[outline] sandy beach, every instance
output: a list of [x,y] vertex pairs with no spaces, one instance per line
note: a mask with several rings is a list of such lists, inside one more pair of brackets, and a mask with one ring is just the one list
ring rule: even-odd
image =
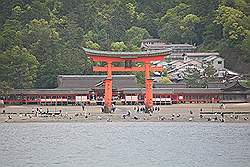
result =
[[[30,105],[12,106],[8,106],[0,109],[0,123],[7,123],[30,122],[132,122],[175,122],[213,122],[246,123],[250,123],[250,103],[242,103],[240,104],[226,104],[225,109],[221,109],[219,104],[176,104],[164,106],[154,106],[160,109],[160,110],[155,111],[151,114],[145,113],[141,111],[137,111],[138,106],[116,106],[115,112],[111,113],[101,113],[101,106],[85,106],[84,112],[81,106],[50,106]],[[49,111],[50,115],[44,114],[34,114],[36,113],[31,111],[41,107],[43,111]],[[61,109],[61,114],[58,113]],[[127,114],[129,110],[130,114]]]

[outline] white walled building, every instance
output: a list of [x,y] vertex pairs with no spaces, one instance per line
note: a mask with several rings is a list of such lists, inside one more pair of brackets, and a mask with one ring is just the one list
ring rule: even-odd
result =
[[205,64],[210,64],[218,71],[222,69],[224,69],[224,59],[220,57],[214,56],[210,56],[208,57],[203,59],[202,62]]
[[185,53],[183,56],[184,60],[188,61],[189,60],[196,60],[201,61],[206,58],[213,56],[218,57],[219,55],[219,53],[217,52],[197,52],[193,53]]
[[[149,51],[154,50],[162,50],[169,49],[171,50],[171,54],[166,59],[166,61],[156,62],[155,61],[153,65],[162,66],[167,69],[169,76],[170,76],[176,80],[179,81],[183,79],[184,73],[188,68],[195,68],[199,70],[201,72],[203,72],[206,67],[210,64],[215,68],[217,77],[220,78],[224,78],[229,75],[229,78],[234,78],[239,76],[240,75],[227,69],[224,66],[225,63],[223,58],[221,58],[219,53],[217,52],[195,52],[196,48],[197,47],[189,44],[168,44],[164,42],[159,39],[146,39],[142,41],[141,45],[141,49]],[[159,76],[162,75],[158,73],[156,74],[155,72],[155,76]]]

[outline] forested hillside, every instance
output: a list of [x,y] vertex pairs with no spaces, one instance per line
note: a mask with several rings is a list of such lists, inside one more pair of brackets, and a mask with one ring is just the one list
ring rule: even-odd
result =
[[79,49],[81,46],[104,50],[127,51],[125,50],[135,51],[139,50],[141,40],[147,38],[160,38],[169,43],[189,43],[198,46],[198,49],[204,51],[218,51],[226,60],[227,67],[242,73],[250,73],[250,4],[249,0],[0,0],[0,83],[2,91],[7,89],[16,88],[52,88],[56,86],[56,77],[60,74],[92,74],[92,62],[84,55],[82,50]]

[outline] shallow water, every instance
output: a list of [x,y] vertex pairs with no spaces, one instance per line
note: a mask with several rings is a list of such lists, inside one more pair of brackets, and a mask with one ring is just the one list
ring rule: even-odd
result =
[[6,167],[33,166],[39,167],[52,166],[93,166],[108,167],[115,166],[130,167],[134,166],[143,167],[151,166],[192,167],[206,167],[210,166],[217,167],[245,167],[250,166],[250,124],[240,124],[198,123],[138,123],[134,122],[118,123],[28,123],[6,124],[0,124],[0,166]]

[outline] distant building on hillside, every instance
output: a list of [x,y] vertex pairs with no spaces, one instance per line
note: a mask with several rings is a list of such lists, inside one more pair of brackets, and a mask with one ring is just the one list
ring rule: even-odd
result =
[[[168,58],[164,61],[158,62],[154,62],[155,66],[156,65],[162,66],[167,69],[169,77],[170,75],[173,82],[182,82],[184,77],[184,72],[189,68],[195,68],[201,72],[201,74],[208,65],[212,65],[216,71],[216,75],[220,80],[224,81],[229,79],[234,81],[240,78],[239,74],[232,71],[224,67],[224,59],[219,56],[221,55],[217,52],[196,52],[196,46],[195,46],[188,44],[168,44],[159,39],[146,39],[142,41],[141,45],[141,49],[144,50],[150,51],[155,50],[159,50],[170,49],[171,53]],[[155,71],[154,75],[160,77],[162,73],[156,72]]]
[[219,55],[219,53],[217,52],[194,52],[192,53],[184,53],[183,58],[183,59],[187,61],[190,60],[195,60],[202,61],[202,60],[212,56],[214,57],[218,57]]
[[149,50],[147,51],[156,50],[162,50],[166,49],[166,43],[165,43],[159,39],[146,39],[142,41],[141,44],[141,50]]
[[172,53],[181,53],[179,54],[188,53],[193,53],[195,51],[196,47],[192,45],[188,44],[184,43],[186,44],[167,44],[167,48],[172,50]]
[[198,60],[200,61],[205,58],[212,56],[219,56],[219,53],[217,52],[195,52],[196,48],[197,47],[190,44],[185,43],[185,44],[171,44],[166,43],[159,39],[146,39],[141,42],[141,49],[144,50],[150,51],[153,50],[160,50],[169,49],[171,50],[171,54],[170,56],[172,60],[190,60],[190,59],[194,60]]
[[177,61],[169,66],[168,75],[171,79],[172,81],[177,82],[183,81],[185,76],[185,72],[189,69],[196,69],[201,72],[203,72],[204,71],[203,64],[202,62],[195,60],[185,61],[177,60]]
[[224,69],[224,59],[220,57],[214,56],[208,56],[210,57],[203,58],[202,61],[205,65],[211,64],[217,71]]
[[172,53],[180,53],[178,54],[194,52],[196,48],[195,46],[188,44],[168,44],[159,39],[146,39],[141,42],[141,49],[144,50],[154,50],[171,49],[172,51]]
[[182,60],[185,53],[191,53],[195,52],[196,47],[192,45],[188,44],[171,44],[166,43],[159,39],[146,39],[141,42],[141,50],[151,51],[154,50],[159,50],[170,49],[171,51],[170,59],[175,60],[181,59]]

